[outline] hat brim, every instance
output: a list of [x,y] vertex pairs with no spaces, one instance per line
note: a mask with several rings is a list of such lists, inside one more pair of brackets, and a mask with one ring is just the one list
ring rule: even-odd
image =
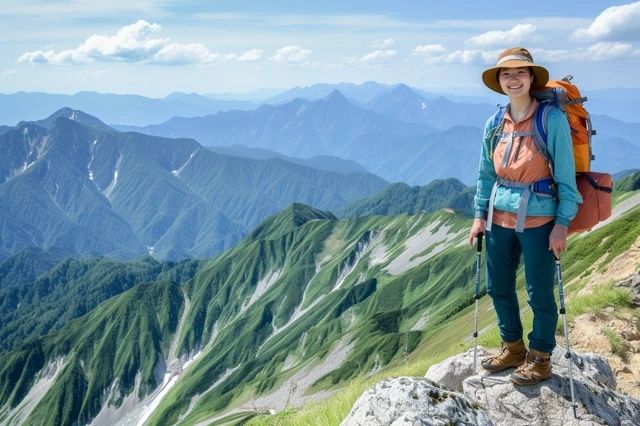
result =
[[482,75],[482,80],[487,87],[496,92],[501,94],[505,94],[500,85],[498,78],[498,70],[505,68],[510,68],[527,67],[531,69],[535,78],[532,84],[532,89],[537,89],[545,86],[549,79],[549,74],[547,69],[539,65],[532,64],[531,62],[516,60],[509,60],[497,66],[485,70]]

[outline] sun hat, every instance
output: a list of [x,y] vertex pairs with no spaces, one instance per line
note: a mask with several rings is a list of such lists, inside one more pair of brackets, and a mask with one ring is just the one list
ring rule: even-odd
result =
[[543,88],[549,79],[549,74],[547,69],[534,63],[532,56],[527,49],[520,47],[512,47],[501,52],[495,66],[488,69],[483,72],[482,77],[484,84],[492,90],[504,95],[500,85],[497,72],[502,68],[506,68],[529,67],[535,77],[531,88]]

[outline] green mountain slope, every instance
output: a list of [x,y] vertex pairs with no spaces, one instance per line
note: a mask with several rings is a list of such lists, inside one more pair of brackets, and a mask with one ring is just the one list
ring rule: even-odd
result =
[[[470,332],[469,323],[475,274],[475,252],[465,244],[470,219],[444,211],[414,215],[378,216],[338,220],[330,214],[297,204],[267,219],[237,247],[200,266],[191,280],[160,280],[136,286],[98,305],[84,316],[70,322],[56,332],[36,339],[0,356],[0,422],[13,424],[26,419],[28,424],[67,424],[91,421],[102,424],[145,421],[149,424],[197,424],[220,416],[254,414],[255,408],[280,410],[290,403],[301,404],[310,396],[325,397],[332,390],[412,359],[420,360],[446,352],[462,344]],[[640,209],[636,207],[613,222],[589,234],[572,240],[571,249],[563,258],[565,279],[583,278],[629,248],[640,235]],[[493,319],[483,313],[479,327],[489,326]],[[489,300],[484,297],[482,312],[488,312]]]
[[625,177],[619,181],[615,183],[614,189],[619,192],[626,192],[635,191],[640,189],[640,172],[635,172]]
[[[473,252],[450,243],[463,241],[467,219],[445,212],[412,216],[376,217],[339,221],[331,215],[302,205],[295,205],[264,222],[240,245],[202,266],[193,279],[178,287],[165,281],[137,286],[105,302],[52,335],[45,336],[0,357],[0,364],[5,366],[0,375],[0,422],[27,416],[31,425],[44,423],[56,412],[55,425],[91,419],[114,422],[125,417],[123,406],[138,419],[148,418],[150,424],[182,423],[191,424],[280,390],[287,382],[313,368],[316,377],[296,392],[314,392],[376,369],[414,349],[424,334],[416,325],[428,311],[428,322],[434,327],[445,322],[453,313],[472,302]],[[117,349],[98,336],[110,327],[117,328]],[[146,303],[155,296],[155,315],[151,316]],[[64,394],[74,394],[76,402],[60,400]],[[97,324],[81,333],[78,324]],[[10,385],[21,376],[20,391]],[[142,406],[158,407],[152,413],[143,411]],[[49,386],[44,396],[33,390]],[[108,367],[96,370],[99,360]]]
[[[35,280],[26,284],[16,281],[0,289],[0,353],[59,329],[72,320],[85,314],[102,302],[142,283],[166,280],[178,283],[191,279],[201,263],[197,261],[167,262],[161,263],[148,256],[140,261],[123,263],[104,258],[81,260],[69,259],[61,262]],[[30,270],[32,262],[25,262],[25,272]],[[14,270],[15,275],[20,275],[20,271]]]
[[411,214],[422,212],[431,212],[442,208],[451,207],[466,213],[470,212],[472,205],[465,206],[459,197],[467,190],[466,186],[456,179],[448,179],[444,180],[436,180],[425,186],[410,186],[403,183],[397,183],[390,185],[379,192],[363,199],[354,202],[337,211],[338,216],[347,218],[374,215],[396,215],[404,213]]
[[[55,384],[42,398],[33,411],[23,419],[26,424],[55,424],[88,423],[99,408],[107,390],[113,381],[117,381],[119,389],[125,394],[137,387],[144,393],[156,386],[158,382],[154,369],[160,360],[159,355],[169,348],[171,334],[176,329],[182,304],[182,292],[177,284],[165,281],[141,285],[105,303],[91,313],[68,324],[61,332],[54,334],[43,340],[36,340],[26,347],[3,357],[3,367],[0,371],[0,405],[16,406],[27,393],[38,373],[48,362],[53,360],[63,365],[55,372]],[[0,421],[11,423],[17,417],[0,415]],[[110,395],[108,402],[118,402],[120,395]],[[12,413],[20,418],[22,413]]]
[[43,273],[49,270],[62,259],[69,256],[70,254],[56,248],[45,250],[35,247],[31,247],[23,250],[17,254],[6,259],[0,263],[0,290],[10,286],[19,287],[34,281]]

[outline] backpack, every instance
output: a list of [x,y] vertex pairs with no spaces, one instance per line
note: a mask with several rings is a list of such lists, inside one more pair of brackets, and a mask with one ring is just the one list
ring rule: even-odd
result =
[[[540,102],[533,122],[534,142],[536,147],[550,165],[553,172],[553,165],[546,149],[547,137],[546,123],[548,114],[552,106],[560,109],[566,116],[570,126],[576,172],[576,181],[578,192],[582,195],[583,202],[579,205],[578,212],[569,227],[569,233],[588,231],[598,223],[610,217],[611,213],[611,195],[613,187],[612,177],[606,173],[591,172],[590,162],[594,159],[591,148],[591,137],[597,133],[592,127],[589,114],[583,106],[587,98],[581,96],[578,87],[571,83],[573,76],[569,75],[560,80],[549,80],[545,87],[530,94]],[[533,183],[529,186],[531,192],[556,196],[552,178]],[[495,135],[500,134],[506,107],[500,106],[498,111],[495,115],[492,125],[494,135],[492,139],[492,152],[495,148]]]

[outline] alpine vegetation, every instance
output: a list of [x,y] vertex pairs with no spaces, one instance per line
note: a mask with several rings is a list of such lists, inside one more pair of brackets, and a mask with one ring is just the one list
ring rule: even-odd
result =
[[[262,222],[238,246],[205,263],[165,265],[154,262],[136,267],[146,277],[109,291],[114,296],[106,300],[92,289],[80,290],[98,305],[86,307],[86,314],[39,329],[56,331],[50,334],[33,334],[31,339],[0,356],[0,422],[8,424],[40,424],[55,418],[55,424],[87,423],[102,424],[145,420],[150,424],[192,424],[230,412],[255,413],[255,406],[279,410],[290,404],[323,397],[327,390],[358,376],[376,370],[414,350],[423,337],[423,331],[413,326],[429,311],[429,328],[441,326],[451,315],[472,302],[473,254],[461,246],[467,218],[443,211],[427,214],[371,217],[338,221],[333,215],[302,204],[295,204]],[[51,289],[47,300],[64,300],[65,292]],[[8,339],[19,329],[3,330]],[[421,246],[410,242],[421,234]]]

